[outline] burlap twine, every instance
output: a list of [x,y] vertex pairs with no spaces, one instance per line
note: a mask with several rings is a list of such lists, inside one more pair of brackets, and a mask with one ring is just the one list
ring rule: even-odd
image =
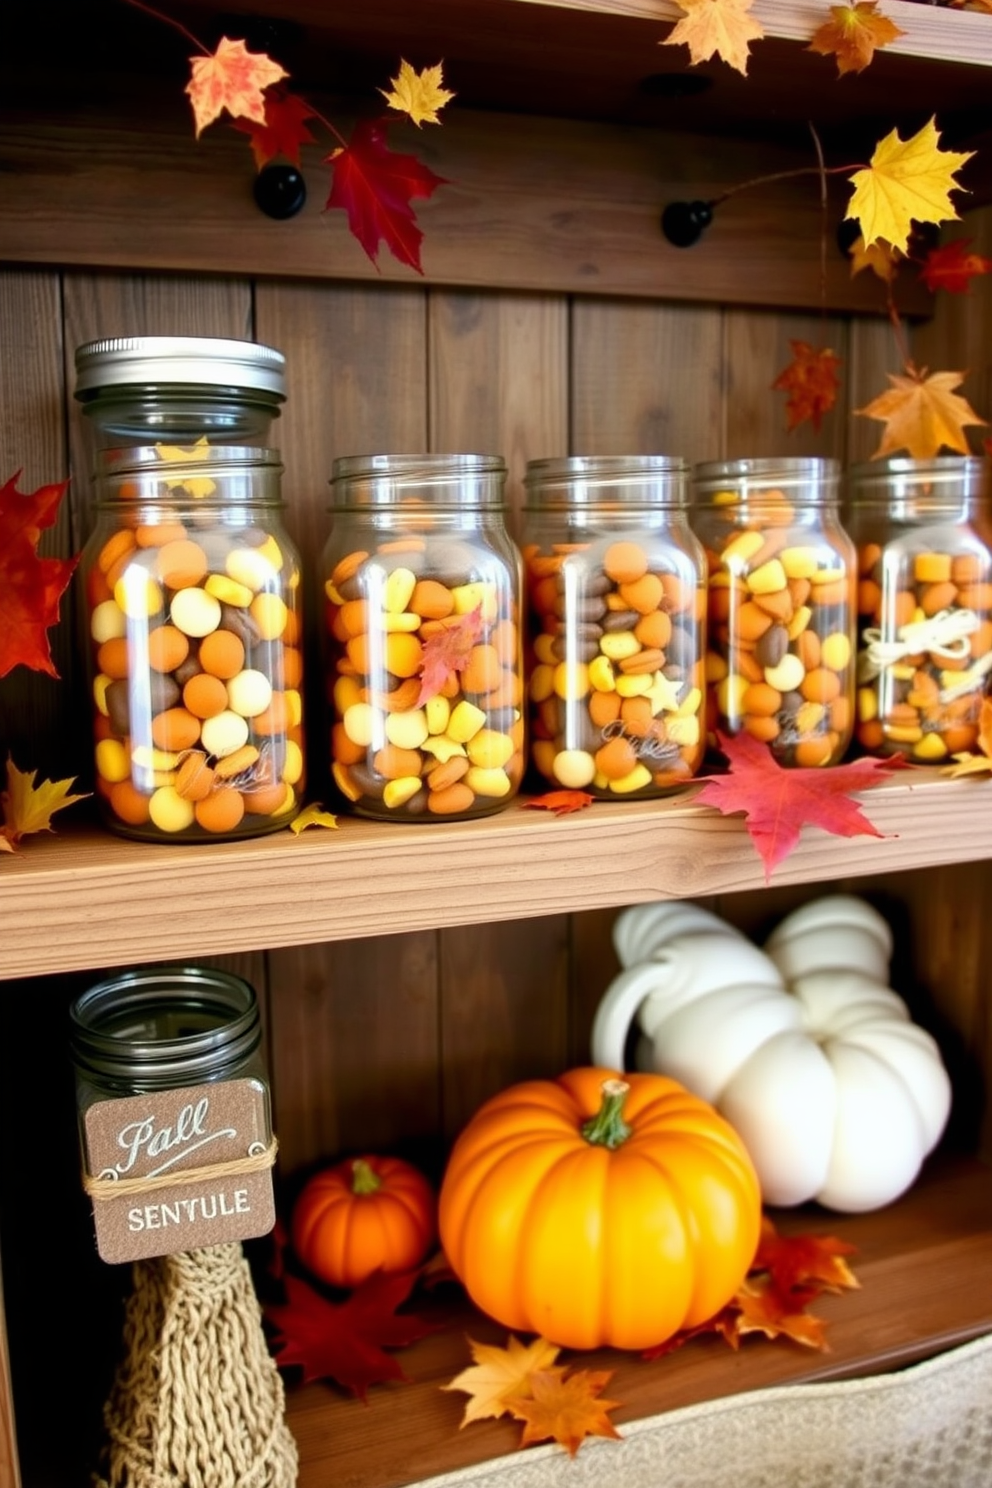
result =
[[284,1418],[284,1388],[263,1334],[261,1311],[241,1243],[229,1243],[135,1263],[123,1334],[125,1352],[104,1410],[106,1439],[100,1473],[93,1476],[96,1488],[291,1488],[297,1482],[298,1452]]

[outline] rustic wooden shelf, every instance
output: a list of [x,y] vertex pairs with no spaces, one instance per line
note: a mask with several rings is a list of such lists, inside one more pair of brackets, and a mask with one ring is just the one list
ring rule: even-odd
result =
[[[694,897],[759,888],[765,883],[762,864],[739,818],[692,804],[692,791],[660,802],[599,803],[563,818],[529,807],[525,797],[493,817],[471,822],[412,825],[371,822],[339,815],[337,831],[317,828],[216,845],[151,844],[120,840],[97,828],[60,827],[57,835],[32,837],[18,854],[0,858],[0,914],[4,927],[4,978],[159,959],[175,954],[175,924],[183,924],[183,955],[217,954],[546,915],[668,898]],[[805,827],[799,848],[773,872],[774,884],[795,884],[984,859],[992,855],[989,827],[992,782],[946,779],[936,770],[914,771],[876,786],[859,798],[863,812],[883,836],[846,839]]]
[[[614,1372],[606,1393],[623,1404],[612,1416],[618,1426],[695,1403],[775,1385],[860,1377],[896,1369],[987,1333],[992,1327],[992,1187],[989,1170],[976,1162],[954,1160],[936,1163],[900,1201],[871,1215],[837,1217],[813,1206],[785,1213],[770,1211],[779,1229],[837,1235],[859,1247],[851,1262],[861,1289],[819,1299],[811,1311],[827,1320],[829,1352],[812,1352],[786,1343],[747,1338],[736,1353],[718,1338],[699,1338],[654,1363],[605,1349],[588,1355],[562,1354],[562,1361]],[[329,1384],[289,1385],[287,1415],[301,1452],[300,1488],[332,1483],[338,1488],[395,1488],[517,1451],[521,1424],[505,1419],[458,1428],[467,1397],[440,1389],[471,1362],[466,1338],[504,1345],[508,1332],[466,1307],[448,1330],[430,1336],[402,1353],[401,1361],[410,1383],[373,1387],[367,1408]]]

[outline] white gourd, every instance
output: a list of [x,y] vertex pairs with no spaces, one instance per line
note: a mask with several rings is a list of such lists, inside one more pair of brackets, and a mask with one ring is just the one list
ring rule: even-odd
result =
[[738,1131],[756,1164],[766,1204],[788,1207],[813,1199],[834,1210],[860,1213],[889,1203],[910,1186],[944,1130],[950,1109],[952,1089],[935,1040],[912,1020],[904,999],[885,984],[892,948],[889,924],[869,904],[853,896],[831,895],[802,907],[776,927],[763,950],[713,913],[691,903],[638,906],[619,915],[613,938],[623,968],[606,990],[593,1021],[592,1062],[623,1070],[629,1031],[635,1021],[640,1033],[634,1062],[672,1077],[717,1107]]

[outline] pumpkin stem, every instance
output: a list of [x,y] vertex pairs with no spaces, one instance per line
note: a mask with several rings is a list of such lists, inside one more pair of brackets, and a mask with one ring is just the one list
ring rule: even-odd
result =
[[582,1125],[581,1134],[590,1144],[607,1146],[611,1151],[619,1146],[631,1135],[632,1129],[623,1119],[622,1112],[623,1105],[630,1088],[628,1083],[619,1079],[611,1078],[602,1083],[603,1103],[597,1114]]
[[382,1187],[382,1181],[377,1175],[366,1160],[359,1158],[352,1162],[352,1192],[357,1195],[368,1195],[376,1192]]

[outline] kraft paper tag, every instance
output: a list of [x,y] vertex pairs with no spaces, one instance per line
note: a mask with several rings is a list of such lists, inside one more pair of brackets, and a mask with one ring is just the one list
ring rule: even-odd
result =
[[258,1081],[247,1079],[188,1087],[98,1102],[87,1109],[84,1119],[85,1146],[98,1252],[105,1262],[120,1263],[257,1237],[270,1232],[275,1222],[271,1159],[264,1158],[269,1149],[267,1092]]

